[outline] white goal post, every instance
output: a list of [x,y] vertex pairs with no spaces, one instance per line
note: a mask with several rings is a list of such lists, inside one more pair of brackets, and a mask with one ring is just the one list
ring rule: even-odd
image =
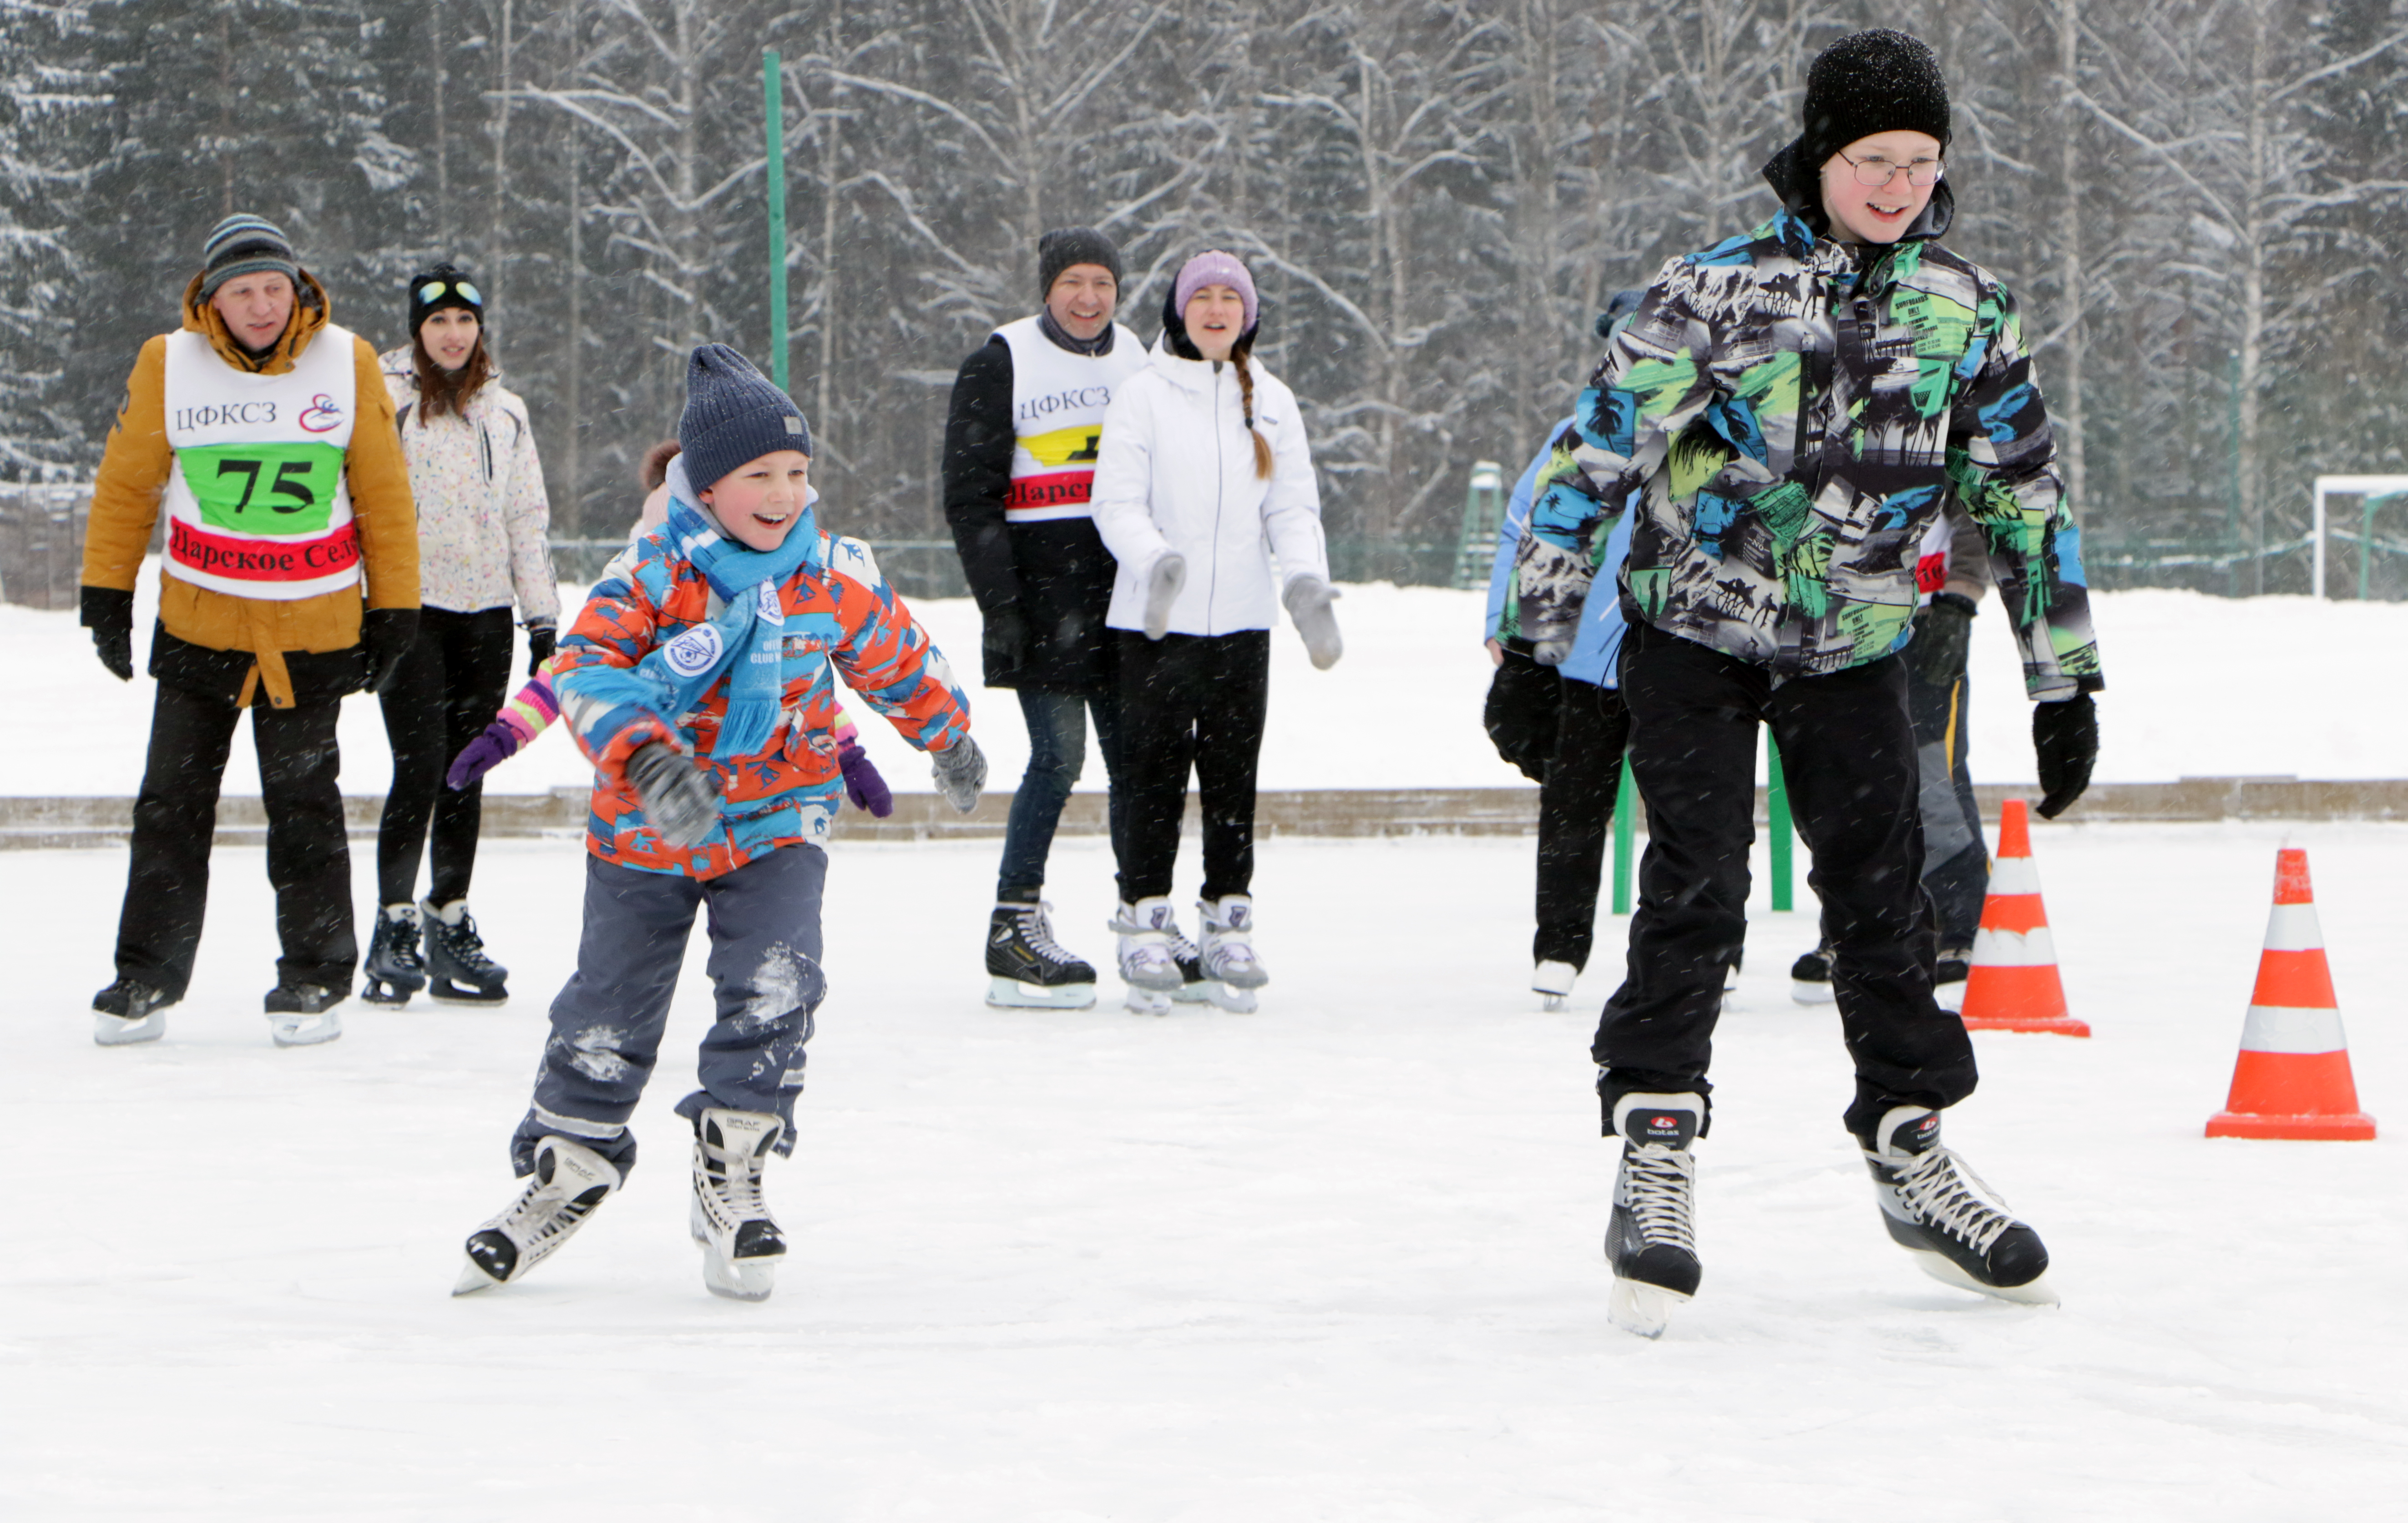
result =
[[[2408,493],[2408,476],[2386,475],[2334,475],[2315,477],[2313,495],[2313,595],[2320,600],[2326,597],[2328,554],[2327,549],[2327,500],[2329,492],[2351,495],[2387,495]],[[2360,546],[2361,555],[2367,548]]]

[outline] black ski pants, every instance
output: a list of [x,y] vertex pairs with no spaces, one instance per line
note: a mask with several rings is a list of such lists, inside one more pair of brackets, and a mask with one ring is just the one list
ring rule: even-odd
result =
[[1534,961],[1559,961],[1584,970],[1593,948],[1597,904],[1631,719],[1616,690],[1567,677],[1562,679],[1556,741],[1546,767],[1540,800]]
[[1908,687],[1910,718],[1918,751],[1919,790],[1927,860],[1923,881],[1938,916],[1940,950],[1968,951],[1977,930],[1987,887],[1989,866],[1980,813],[1969,769],[1970,744],[1968,714],[1971,684],[1961,669],[1943,683],[1928,682],[1910,674]]
[[1609,1133],[1614,1103],[1627,1092],[1711,1092],[1706,1077],[1726,972],[1743,946],[1758,724],[1769,724],[1780,745],[1794,821],[1810,852],[1842,1031],[1857,1078],[1844,1123],[1862,1140],[1892,1105],[1948,1106],[1971,1094],[1978,1079],[1971,1046],[1961,1022],[1932,1000],[1933,926],[1924,888],[1916,751],[1905,704],[1903,663],[1895,655],[1831,674],[1773,683],[1764,668],[1651,627],[1634,614],[1621,662],[1621,692],[1630,713],[1632,770],[1650,821],[1625,982],[1607,1003],[1592,1047]]
[[443,780],[452,760],[495,719],[511,673],[514,636],[511,611],[505,606],[466,613],[429,606],[422,609],[415,641],[380,701],[393,757],[393,778],[380,820],[377,849],[380,904],[412,904],[420,857],[431,854],[430,901],[439,906],[467,897],[480,830],[482,779],[453,790]]
[[[134,809],[129,877],[116,950],[116,972],[181,999],[189,985],[203,926],[219,794],[241,708],[221,699],[161,683],[157,688],[144,777]],[[348,845],[338,782],[337,700],[277,709],[263,700],[251,708],[267,830],[267,872],[275,891],[281,954],[277,965],[279,982],[348,988],[356,961]]]
[[1216,636],[1168,635],[1154,642],[1135,632],[1119,632],[1123,771],[1127,795],[1118,862],[1121,898],[1127,903],[1170,894],[1191,767],[1197,781],[1202,814],[1204,899],[1250,892],[1257,766],[1267,711],[1269,631],[1245,631]]

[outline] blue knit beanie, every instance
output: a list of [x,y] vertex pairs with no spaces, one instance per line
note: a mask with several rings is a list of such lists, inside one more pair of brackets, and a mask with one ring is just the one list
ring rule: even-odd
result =
[[812,448],[802,409],[737,350],[720,343],[695,348],[689,360],[687,401],[677,428],[687,479],[696,491],[704,491],[749,462],[780,449],[795,449],[808,456]]

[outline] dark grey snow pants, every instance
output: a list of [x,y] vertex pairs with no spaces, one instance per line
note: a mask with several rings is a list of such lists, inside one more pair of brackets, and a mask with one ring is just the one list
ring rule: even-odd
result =
[[699,1087],[675,1106],[691,1122],[709,1107],[777,1114],[787,1124],[777,1151],[792,1153],[794,1104],[804,1082],[805,1046],[823,996],[821,909],[827,859],[818,847],[784,847],[717,878],[699,881],[681,875],[641,871],[589,858],[579,965],[551,1007],[551,1028],[530,1110],[511,1140],[512,1164],[522,1177],[533,1170],[536,1146],[547,1133],[571,1137],[610,1160],[624,1174],[635,1161],[636,1141],[627,1125],[655,1062],[696,909],[705,911],[710,943],[707,969],[716,988],[717,1018],[699,1048]]

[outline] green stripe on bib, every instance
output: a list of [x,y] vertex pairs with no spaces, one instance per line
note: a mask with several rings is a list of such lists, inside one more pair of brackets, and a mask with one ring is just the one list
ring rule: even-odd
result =
[[331,522],[345,460],[344,449],[327,443],[294,442],[187,447],[177,450],[177,462],[208,525],[246,534],[284,536],[323,534]]

